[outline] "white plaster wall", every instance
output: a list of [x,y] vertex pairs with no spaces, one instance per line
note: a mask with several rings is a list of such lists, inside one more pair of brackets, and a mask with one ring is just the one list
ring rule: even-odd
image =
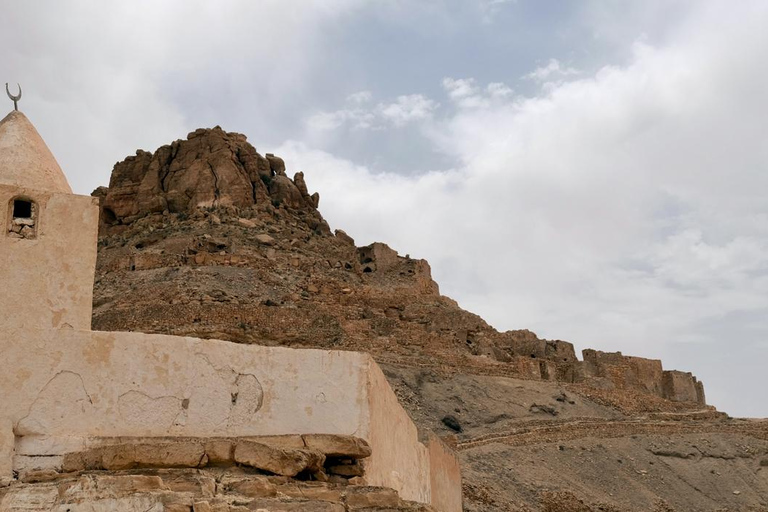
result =
[[227,342],[138,333],[116,333],[63,330],[33,330],[9,329],[0,331],[0,347],[6,372],[0,383],[0,396],[4,397],[0,411],[0,424],[12,424],[16,436],[54,437],[67,450],[67,438],[75,441],[94,436],[240,436],[303,433],[360,434],[368,413],[364,393],[368,356],[360,353],[238,345]]

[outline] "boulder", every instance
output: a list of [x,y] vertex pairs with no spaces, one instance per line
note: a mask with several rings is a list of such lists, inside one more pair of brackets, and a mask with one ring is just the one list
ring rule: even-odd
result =
[[304,471],[316,472],[322,470],[325,456],[319,451],[304,449],[287,449],[275,447],[249,440],[241,440],[235,445],[234,458],[237,463],[279,475],[292,477]]
[[300,191],[293,182],[286,175],[277,175],[270,180],[269,189],[269,194],[274,204],[279,205],[284,205],[287,207],[297,209],[306,204]]
[[284,160],[282,158],[278,157],[271,153],[268,153],[265,155],[270,167],[273,176],[285,176],[285,169],[286,169]]

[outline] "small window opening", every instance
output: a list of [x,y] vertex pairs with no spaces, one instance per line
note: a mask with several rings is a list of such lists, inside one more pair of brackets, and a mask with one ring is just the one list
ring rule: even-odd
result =
[[29,219],[32,217],[32,202],[18,199],[14,200],[13,211],[13,218],[16,219],[16,218]]
[[37,226],[37,207],[35,203],[28,199],[18,198],[11,201],[8,208],[10,221],[7,227],[7,235],[15,238],[32,239],[36,238]]

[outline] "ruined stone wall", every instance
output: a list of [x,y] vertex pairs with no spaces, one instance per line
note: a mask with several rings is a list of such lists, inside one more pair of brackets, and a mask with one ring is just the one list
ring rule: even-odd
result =
[[695,402],[704,405],[706,404],[704,393],[703,384],[694,376],[689,372],[685,372],[673,370],[663,372],[662,389],[662,396],[670,400]]
[[35,202],[35,236],[31,238],[18,237],[4,229],[0,236],[0,281],[4,289],[0,296],[0,308],[3,316],[2,327],[49,328],[69,327],[76,329],[90,329],[93,291],[93,271],[96,260],[96,235],[99,211],[94,198],[67,194],[50,194],[34,190],[0,185],[0,226],[8,226],[13,211],[7,206],[16,198],[21,197]]
[[625,356],[620,352],[609,353],[586,348],[583,352],[585,376],[602,381],[610,387],[645,392],[670,400],[684,402],[693,402],[702,405],[706,405],[703,386],[691,373],[676,371],[664,371],[660,360],[629,356]]
[[[373,276],[390,277],[395,274],[405,278],[416,279],[416,289],[426,295],[439,295],[439,286],[432,278],[430,264],[424,259],[412,259],[407,255],[403,258],[386,244],[379,242],[375,242],[370,245],[356,248],[356,253],[360,272]],[[353,244],[353,240],[342,231],[338,231]]]

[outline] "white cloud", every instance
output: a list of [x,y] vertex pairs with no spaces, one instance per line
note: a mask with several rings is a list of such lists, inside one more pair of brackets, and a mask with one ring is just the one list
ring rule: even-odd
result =
[[450,100],[456,105],[461,108],[478,108],[490,106],[493,101],[505,101],[510,99],[513,94],[513,90],[505,84],[500,82],[494,82],[487,85],[484,91],[477,85],[475,78],[468,78],[456,79],[449,77],[442,79],[442,86],[448,95]]
[[578,70],[571,67],[563,67],[557,59],[552,58],[545,66],[538,67],[533,71],[525,75],[523,78],[539,82],[543,82],[551,78],[556,77],[561,78],[567,76],[580,74]]
[[305,123],[311,133],[336,130],[346,125],[350,126],[354,129],[382,129],[388,126],[401,127],[413,122],[423,121],[429,118],[438,106],[436,102],[420,94],[402,95],[397,97],[395,101],[390,103],[380,103],[372,106],[368,106],[373,96],[368,90],[348,95],[345,108],[330,112],[318,112],[310,116]]
[[514,90],[507,86],[506,84],[498,82],[494,82],[488,84],[486,88],[486,92],[493,98],[506,99],[510,97],[514,94]]
[[347,102],[354,104],[362,104],[370,102],[372,98],[372,91],[360,91],[355,93],[351,94],[347,97]]
[[382,117],[392,122],[398,127],[413,121],[423,120],[429,118],[437,107],[436,102],[420,94],[399,96],[395,102],[387,105],[379,105],[379,111]]
[[473,78],[463,79],[456,79],[447,77],[442,80],[443,88],[448,92],[449,96],[452,100],[460,100],[470,96],[477,95],[478,89]]
[[[528,327],[547,337],[570,339],[580,345],[664,359],[666,366],[692,370],[705,380],[711,401],[739,414],[765,415],[764,403],[753,401],[744,386],[764,387],[766,316],[768,312],[768,207],[763,192],[768,189],[768,163],[762,106],[768,104],[768,68],[754,65],[768,55],[768,7],[761,2],[709,5],[700,7],[664,45],[638,44],[628,65],[605,67],[592,76],[553,84],[537,97],[460,109],[431,125],[428,135],[439,150],[455,159],[456,169],[410,177],[378,173],[293,142],[280,149],[290,163],[313,171],[306,177],[324,198],[321,208],[332,224],[343,227],[361,243],[380,239],[413,256],[429,258],[442,290],[502,329]],[[479,97],[480,87],[471,79],[445,79],[442,84],[456,103]],[[576,73],[555,61],[529,77],[539,80]],[[724,352],[735,367],[723,365]]]

